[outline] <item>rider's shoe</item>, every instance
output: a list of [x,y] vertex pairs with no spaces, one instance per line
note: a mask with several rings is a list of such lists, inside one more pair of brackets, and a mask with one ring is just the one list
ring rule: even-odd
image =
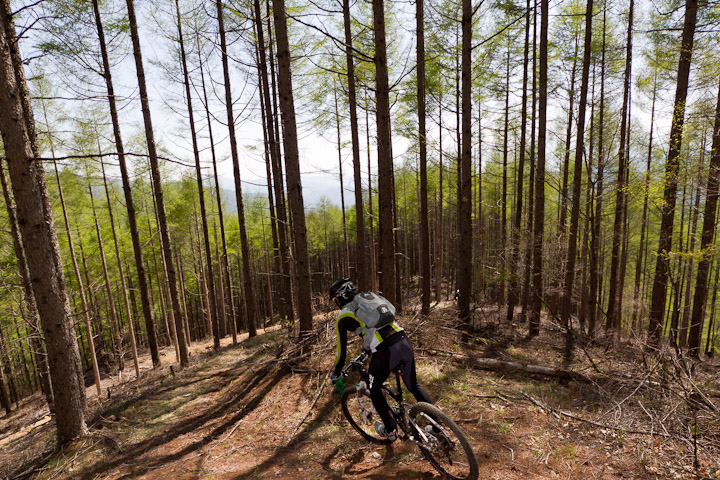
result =
[[390,432],[387,432],[385,426],[383,422],[377,421],[375,424],[375,429],[377,433],[381,436],[386,438],[392,442],[397,439],[397,431],[396,429]]

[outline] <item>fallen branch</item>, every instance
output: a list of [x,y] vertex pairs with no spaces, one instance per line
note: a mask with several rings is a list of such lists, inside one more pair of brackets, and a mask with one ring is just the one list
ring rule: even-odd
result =
[[639,430],[631,430],[621,427],[617,427],[612,425],[604,424],[575,415],[561,410],[557,410],[543,404],[526,393],[522,393],[522,396],[530,402],[543,410],[548,412],[557,418],[561,415],[571,419],[589,424],[598,427],[617,431],[621,431],[625,434],[635,434],[653,436],[658,436],[666,438],[677,438],[669,434],[650,432]]
[[468,362],[475,368],[491,370],[514,371],[518,371],[528,374],[548,376],[559,378],[565,380],[572,380],[590,383],[594,383],[592,379],[586,375],[579,372],[561,368],[550,367],[499,360],[491,358],[471,357],[467,355],[427,348],[425,350],[436,355],[441,355]]
[[293,430],[290,436],[290,438],[294,437],[297,432],[304,423],[307,418],[310,414],[317,402],[326,385],[331,372],[329,370],[320,385],[312,402],[308,410],[296,427]]

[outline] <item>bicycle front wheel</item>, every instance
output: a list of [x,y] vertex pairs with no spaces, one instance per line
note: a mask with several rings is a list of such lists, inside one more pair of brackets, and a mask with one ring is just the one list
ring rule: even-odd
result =
[[379,435],[375,430],[374,426],[376,421],[381,421],[379,416],[374,407],[371,400],[369,391],[366,387],[358,389],[357,386],[352,386],[345,389],[341,400],[342,410],[347,419],[354,428],[366,439],[371,442],[379,444],[387,444],[391,442],[388,439]]
[[420,431],[415,433],[418,440],[418,446],[425,457],[441,474],[447,478],[455,480],[474,480],[478,478],[479,472],[478,464],[469,442],[460,428],[444,413],[434,405],[420,401],[412,407],[409,412],[410,417]]

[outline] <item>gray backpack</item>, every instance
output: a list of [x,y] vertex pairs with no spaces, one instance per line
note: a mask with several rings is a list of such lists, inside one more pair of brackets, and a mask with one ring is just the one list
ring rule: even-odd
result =
[[382,296],[369,292],[363,292],[356,295],[348,306],[363,323],[368,328],[379,329],[391,323],[395,320],[395,315],[396,309],[391,303]]

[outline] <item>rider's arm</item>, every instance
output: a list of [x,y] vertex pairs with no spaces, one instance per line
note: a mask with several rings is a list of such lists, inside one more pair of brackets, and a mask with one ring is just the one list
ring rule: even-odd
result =
[[344,365],[346,356],[347,332],[350,331],[354,331],[362,325],[353,312],[345,309],[338,317],[336,321],[336,329],[337,351],[333,374],[339,376]]

